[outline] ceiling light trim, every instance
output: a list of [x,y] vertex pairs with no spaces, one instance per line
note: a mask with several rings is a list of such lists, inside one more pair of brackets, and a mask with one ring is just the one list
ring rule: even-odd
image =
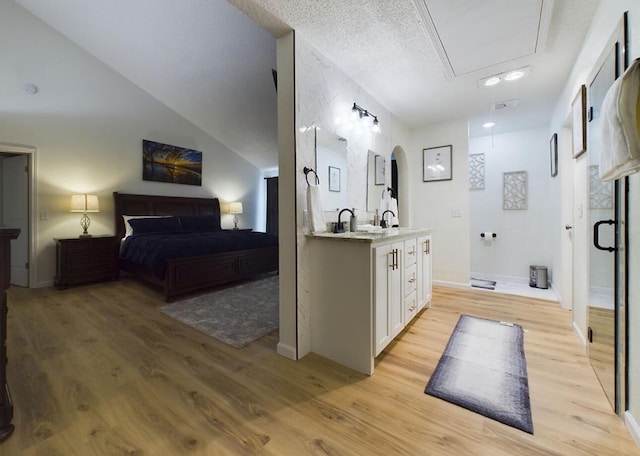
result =
[[555,0],[542,0],[542,4],[540,14],[538,32],[535,49],[536,54],[544,52],[546,49],[548,44],[549,32],[554,8]]
[[450,81],[456,77],[452,64],[442,42],[441,38],[435,26],[435,24],[427,6],[424,0],[413,0],[413,3],[417,11],[423,27],[433,44],[443,68],[446,79]]

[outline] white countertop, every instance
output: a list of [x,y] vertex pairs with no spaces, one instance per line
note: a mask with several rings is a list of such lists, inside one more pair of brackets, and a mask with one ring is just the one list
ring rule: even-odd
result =
[[323,239],[343,241],[356,242],[376,243],[377,242],[397,240],[423,235],[431,234],[432,229],[420,228],[388,228],[375,232],[361,231],[338,233],[333,233],[327,232],[321,233],[307,234],[306,237],[313,239]]

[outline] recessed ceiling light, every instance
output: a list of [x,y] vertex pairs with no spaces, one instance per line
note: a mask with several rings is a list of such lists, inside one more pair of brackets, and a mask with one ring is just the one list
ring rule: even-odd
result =
[[505,75],[504,79],[508,81],[513,81],[519,79],[523,77],[525,73],[521,70],[515,70]]
[[495,122],[487,122],[482,125],[483,128],[491,128],[495,126]]
[[531,70],[531,66],[526,66],[520,68],[496,74],[483,78],[478,80],[478,85],[482,87],[490,87],[500,83],[503,81],[512,81],[517,80],[527,75]]

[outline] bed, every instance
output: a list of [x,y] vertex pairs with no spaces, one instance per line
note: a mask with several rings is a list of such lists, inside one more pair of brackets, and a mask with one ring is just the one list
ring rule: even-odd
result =
[[[278,253],[277,238],[271,235],[243,230],[220,230],[220,204],[218,198],[201,198],[130,194],[114,192],[116,236],[122,240],[119,262],[120,269],[138,279],[161,288],[167,301],[173,300],[176,296],[278,270]],[[209,241],[206,247],[201,243],[194,253],[192,244],[200,242],[200,236],[215,238],[215,242]],[[167,250],[161,250],[155,242],[164,243]],[[142,248],[153,259],[145,258]],[[200,231],[215,232],[210,234],[199,233]],[[130,232],[134,224],[134,235]]]

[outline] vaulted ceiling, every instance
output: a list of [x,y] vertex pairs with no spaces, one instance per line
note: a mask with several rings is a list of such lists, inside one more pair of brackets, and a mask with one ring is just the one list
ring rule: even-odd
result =
[[[569,74],[600,0],[334,0],[228,0],[57,0],[13,0],[81,47],[263,170],[277,165],[276,96],[271,71],[276,65],[276,38],[294,28],[398,118],[412,127],[461,118],[468,119],[470,136],[488,134],[479,126],[487,120],[495,121],[494,133],[548,125],[555,102]],[[480,86],[479,80],[522,67],[528,72],[524,78],[490,87]]]

